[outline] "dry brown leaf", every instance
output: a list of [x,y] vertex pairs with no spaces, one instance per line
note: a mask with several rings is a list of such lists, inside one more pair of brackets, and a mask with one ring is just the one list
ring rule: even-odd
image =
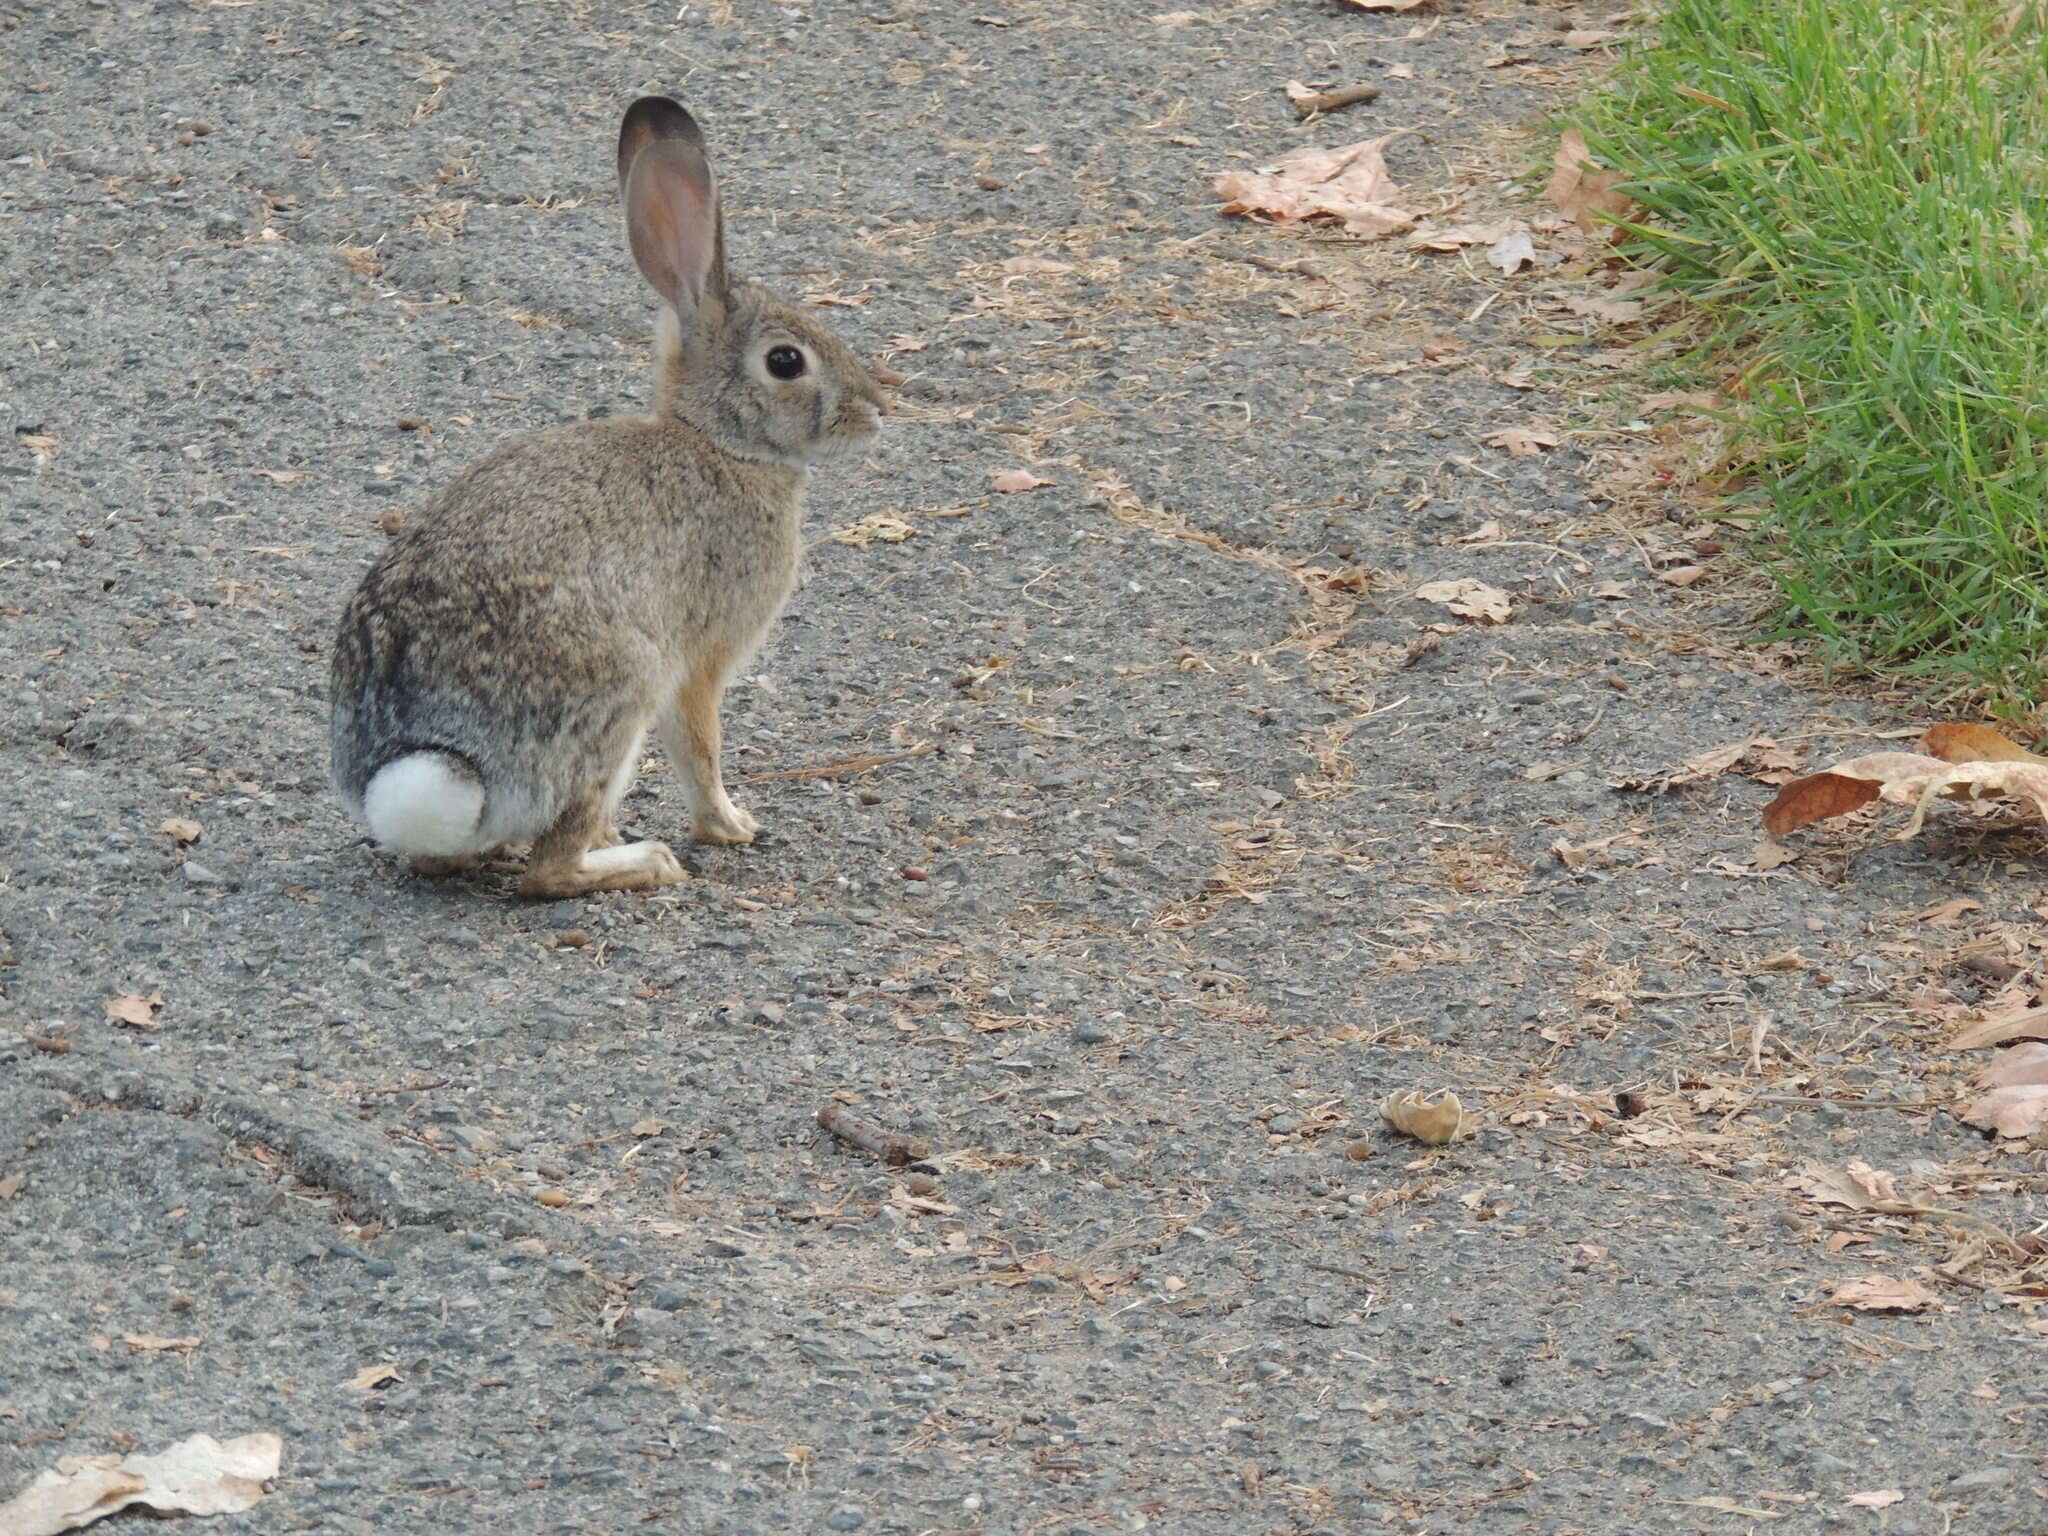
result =
[[349,1389],[362,1392],[369,1392],[385,1384],[402,1380],[402,1374],[395,1364],[385,1363],[364,1367],[345,1384]]
[[1537,257],[1532,238],[1527,231],[1516,231],[1502,236],[1491,244],[1486,254],[1487,263],[1510,277],[1526,266],[1534,265]]
[[1604,46],[1621,39],[1624,34],[1606,29],[1576,29],[1565,32],[1562,40],[1566,47],[1583,50]]
[[1644,306],[1641,300],[1617,300],[1575,295],[1563,298],[1565,308],[1575,314],[1612,323],[1623,323],[1641,318]]
[[2048,1043],[2030,1042],[2001,1051],[1977,1073],[1976,1081],[1981,1088],[1989,1089],[2015,1086],[2048,1085]]
[[1787,1182],[1819,1202],[1837,1204],[1856,1210],[1881,1211],[1909,1204],[1899,1198],[1893,1175],[1873,1168],[1862,1160],[1851,1160],[1843,1170],[1834,1170],[1815,1164],[1809,1164],[1786,1178]]
[[1643,412],[1653,412],[1682,406],[1703,411],[1710,411],[1724,408],[1727,400],[1718,392],[1711,389],[1679,392],[1663,392],[1651,395],[1640,402],[1638,409]]
[[0,1178],[0,1201],[9,1201],[16,1197],[26,1185],[25,1175],[14,1173]]
[[1672,586],[1683,588],[1694,584],[1707,574],[1706,568],[1696,565],[1685,565],[1659,572],[1656,578],[1659,582]]
[[107,1016],[121,1023],[144,1030],[155,1029],[155,1012],[165,1003],[162,994],[158,990],[146,997],[131,993],[121,994],[107,1000],[104,1006]]
[[1426,583],[1414,590],[1413,596],[1417,599],[1442,606],[1462,617],[1479,619],[1492,623],[1505,623],[1513,616],[1512,601],[1504,591],[1477,580],[1463,578]]
[[169,818],[158,825],[157,832],[170,837],[178,845],[188,845],[200,841],[203,830],[199,823],[185,818]]
[[1507,232],[1500,225],[1481,224],[1451,226],[1422,225],[1403,243],[1407,249],[1450,251],[1477,245],[1492,245],[1504,238]]
[[1483,439],[1486,444],[1503,448],[1512,456],[1533,456],[1544,449],[1555,448],[1559,445],[1558,436],[1542,427],[1516,427],[1501,430]]
[[[1770,738],[1757,736],[1717,745],[1684,761],[1662,774],[1617,780],[1616,788],[1653,793],[1658,793],[1725,773],[1754,753],[1768,760],[1779,751],[1777,743]],[[1597,589],[1593,596],[1609,595]],[[1613,595],[1626,596],[1626,588]]]
[[1959,1117],[1967,1124],[1996,1133],[2005,1138],[2027,1138],[2048,1130],[2048,1083],[2025,1083],[1996,1088],[1979,1096],[1962,1110]]
[[65,1457],[0,1507],[0,1530],[11,1536],[53,1536],[88,1525],[135,1504],[166,1514],[212,1515],[245,1511],[265,1497],[264,1484],[278,1476],[283,1442],[275,1435],[258,1433],[220,1442],[205,1434],[194,1435],[154,1455]]
[[2017,1039],[2048,1039],[2048,1007],[2029,1007],[2014,1013],[1997,1014],[1979,1021],[1963,1030],[1948,1042],[1950,1049],[1965,1050],[2000,1044]]
[[1887,1489],[1855,1493],[1847,1497],[1844,1502],[1847,1506],[1856,1508],[1881,1509],[1903,1501],[1906,1496],[1901,1490]]
[[1429,0],[1344,0],[1344,3],[1359,9],[1371,11],[1404,12],[1417,9],[1432,2]]
[[1334,149],[1305,149],[1285,156],[1263,171],[1234,171],[1217,176],[1214,185],[1225,214],[1257,214],[1282,222],[1327,218],[1340,222],[1347,232],[1373,238],[1401,232],[1413,227],[1418,215],[1393,203],[1400,190],[1388,174],[1381,149],[1395,134]]
[[864,550],[877,543],[903,543],[915,534],[915,528],[901,517],[889,512],[875,512],[851,525],[834,530],[829,536],[832,541]]
[[1029,470],[1014,469],[997,474],[992,481],[992,487],[997,493],[1015,494],[1054,484],[1052,480],[1039,477]]
[[1751,867],[1767,873],[1799,858],[1799,853],[1773,841],[1766,840],[1758,844],[1750,859]]
[[1982,904],[1972,899],[1958,897],[1935,905],[1915,914],[1916,920],[1941,925],[1952,924],[1966,912],[1982,910]]
[[1910,753],[1879,753],[1837,764],[1827,771],[1789,782],[1764,812],[1765,825],[1774,837],[1821,819],[1844,814],[1877,798],[1913,808],[1913,814],[1896,838],[1902,842],[1919,833],[1929,804],[1937,797],[1964,799],[2003,796],[2029,803],[2035,812],[2048,818],[2048,759],[1951,761]]
[[1380,1105],[1383,1120],[1392,1129],[1432,1145],[1445,1145],[1471,1133],[1475,1125],[1466,1115],[1455,1093],[1446,1090],[1433,1099],[1421,1089],[1390,1094]]
[[2048,763],[2048,759],[2027,750],[1990,726],[1970,723],[1945,723],[1930,728],[1922,738],[1921,747],[1927,755],[1949,762],[2002,761]]
[[1605,231],[1610,240],[1623,233],[1611,221],[1627,217],[1634,205],[1629,198],[1613,189],[1623,178],[1617,170],[1601,169],[1591,155],[1581,131],[1571,127],[1563,132],[1547,190],[1552,203],[1575,221],[1584,233],[1595,234]]
[[1910,1279],[1877,1275],[1841,1283],[1835,1286],[1830,1299],[1835,1304],[1867,1311],[1918,1311],[1938,1304],[1935,1295],[1917,1282]]

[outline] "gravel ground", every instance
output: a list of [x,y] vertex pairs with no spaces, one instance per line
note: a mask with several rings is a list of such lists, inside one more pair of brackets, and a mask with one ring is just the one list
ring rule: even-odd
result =
[[[1918,1197],[2022,1235],[2048,1220],[2043,1152],[1995,1147],[1950,1115],[1970,1064],[1940,1046],[1959,1011],[2028,986],[2038,959],[2039,836],[1973,824],[1901,845],[1866,827],[1799,835],[1797,862],[1754,859],[1765,779],[1906,724],[1745,637],[1754,591],[1714,559],[1655,457],[1687,446],[1633,419],[1651,385],[1601,323],[1558,306],[1613,279],[1579,261],[1505,278],[1482,260],[1219,220],[1208,177],[1296,147],[1406,130],[1386,153],[1419,207],[1538,214],[1506,177],[1547,153],[1523,128],[1589,80],[1607,13],[1542,2],[1372,15],[1318,0],[1231,0],[1164,24],[1108,0],[729,0],[690,5],[17,2],[0,8],[1,155],[0,764],[10,789],[0,880],[0,1494],[64,1456],[271,1429],[286,1445],[275,1493],[221,1530],[378,1532],[1373,1533],[2048,1529],[2040,1262],[1951,1225],[1818,1206],[1786,1176],[1861,1157]],[[736,263],[811,302],[908,382],[874,451],[819,477],[807,585],[728,705],[729,773],[765,835],[745,850],[686,847],[680,793],[657,765],[625,805],[631,833],[669,838],[696,878],[660,895],[521,905],[510,869],[428,883],[365,846],[324,785],[328,635],[387,522],[519,429],[642,406],[650,313],[619,233],[610,144],[621,105],[651,88],[698,110],[726,180]],[[1407,1086],[1456,1087],[1481,1128],[1446,1150],[1393,1137],[1375,1106]],[[815,1129],[830,1099],[932,1144],[929,1164],[895,1171]],[[1830,1290],[1871,1273],[1921,1278],[1940,1301],[1914,1315],[1852,1314]],[[1380,101],[1302,129],[1278,89],[1288,78],[1382,84]],[[1757,732],[1779,744],[1662,794],[1618,787]],[[1465,576],[1509,593],[1511,623],[1469,623],[1411,594]],[[1516,458],[1485,439],[1541,420],[1563,446]],[[915,530],[897,544],[824,537],[885,512]],[[1706,576],[1684,589],[1651,576],[1704,548]],[[1050,485],[993,495],[995,474],[1026,466]]]

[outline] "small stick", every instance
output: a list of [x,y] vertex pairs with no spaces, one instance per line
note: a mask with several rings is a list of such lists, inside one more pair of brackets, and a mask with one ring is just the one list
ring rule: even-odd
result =
[[1374,1283],[1373,1277],[1366,1273],[1352,1268],[1316,1261],[1305,1261],[1305,1267],[1311,1270],[1340,1276],[1368,1284]]
[[1299,118],[1303,119],[1336,111],[1353,104],[1370,103],[1380,95],[1380,88],[1371,84],[1341,88],[1326,92],[1295,95],[1290,90],[1289,95]]
[[1937,1110],[1943,1107],[1940,1103],[1891,1099],[1857,1099],[1785,1096],[1759,1096],[1750,1101],[1755,1104],[1794,1107],[1831,1107],[1845,1109],[1858,1109]]
[[893,1134],[857,1116],[837,1102],[828,1102],[817,1111],[816,1120],[819,1126],[837,1137],[878,1157],[893,1167],[924,1159],[930,1154],[927,1142]]
[[905,752],[890,754],[866,754],[849,757],[806,768],[765,771],[740,778],[736,782],[744,784],[781,780],[800,780],[842,777],[890,765],[928,754],[935,749],[931,744],[925,743]]

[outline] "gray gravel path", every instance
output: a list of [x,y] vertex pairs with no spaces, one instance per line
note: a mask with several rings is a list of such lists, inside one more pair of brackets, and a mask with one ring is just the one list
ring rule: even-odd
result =
[[[2048,1221],[2043,1153],[1995,1149],[1945,1111],[1965,1085],[1934,1004],[1979,1002],[1970,945],[2037,962],[2038,839],[1806,837],[1798,864],[1752,865],[1763,786],[1740,772],[1650,796],[1609,787],[1758,730],[1823,756],[1898,723],[1743,639],[1753,592],[1724,571],[1681,593],[1649,578],[1697,514],[1608,486],[1641,393],[1593,324],[1546,304],[1563,277],[1220,222],[1207,177],[1295,146],[1411,129],[1387,154],[1403,183],[1534,211],[1502,178],[1544,151],[1513,132],[1589,78],[1563,32],[1601,17],[1546,2],[1373,16],[1317,0],[1228,0],[1168,26],[1108,0],[651,4],[17,3],[0,7],[0,295],[0,773],[0,1496],[60,1457],[268,1428],[286,1443],[277,1491],[219,1530],[376,1532],[1375,1533],[2048,1529],[2039,1267],[1962,1250],[1936,1225],[1819,1208],[1784,1184],[1802,1163],[1862,1159],[2015,1235]],[[684,848],[680,794],[657,768],[626,804],[633,831],[671,839],[697,878],[661,895],[522,906],[507,872],[425,883],[365,846],[325,790],[323,685],[332,617],[396,516],[512,432],[642,403],[649,315],[618,233],[609,139],[622,103],[650,88],[686,99],[710,127],[740,264],[811,301],[909,382],[873,453],[819,477],[809,580],[727,712],[734,794],[767,829],[749,849]],[[1376,1101],[1411,1085],[1457,1087],[1483,1129],[1445,1152],[1390,1137]],[[828,1098],[933,1144],[927,1168],[895,1171],[816,1132]],[[1917,1316],[1848,1316],[1828,1290],[1870,1272],[1923,1277],[1942,1304]],[[1277,89],[1288,77],[1382,83],[1379,103],[1303,131]],[[1516,599],[1510,625],[1463,624],[1409,594],[1443,576],[1488,580]],[[1515,459],[1483,439],[1539,417],[1574,427],[1557,451]],[[886,511],[915,535],[863,548],[823,536]],[[107,999],[161,994],[148,1029],[116,1022]],[[992,476],[1022,466],[1053,483],[1006,497]],[[1948,925],[1914,916],[1959,895],[1981,905]],[[1857,1111],[1759,1098],[1924,1103]]]

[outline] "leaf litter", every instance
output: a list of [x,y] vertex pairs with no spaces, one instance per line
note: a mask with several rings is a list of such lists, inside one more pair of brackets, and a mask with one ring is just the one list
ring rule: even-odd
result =
[[0,1530],[11,1536],[50,1536],[84,1527],[129,1507],[138,1505],[162,1515],[190,1514],[204,1516],[250,1510],[266,1496],[266,1484],[279,1475],[283,1441],[275,1434],[253,1433],[223,1442],[197,1433],[153,1455],[64,1457],[0,1508]]
[[1282,157],[1262,170],[1226,172],[1214,178],[1215,192],[1223,199],[1222,214],[1258,215],[1278,223],[1334,220],[1349,233],[1375,239],[1413,228],[1419,216],[1395,202],[1401,191],[1388,172],[1381,151],[1396,133],[1332,149],[1303,149]]
[[2028,751],[1987,725],[1951,724],[1932,727],[1921,739],[1922,752],[1881,752],[1853,758],[1787,783],[1762,813],[1765,827],[1775,839],[1816,822],[1846,815],[1880,800],[1910,807],[1913,813],[1895,839],[1908,840],[1920,831],[1934,799],[1974,800],[1993,797],[2018,801],[2048,819],[2048,759]]

